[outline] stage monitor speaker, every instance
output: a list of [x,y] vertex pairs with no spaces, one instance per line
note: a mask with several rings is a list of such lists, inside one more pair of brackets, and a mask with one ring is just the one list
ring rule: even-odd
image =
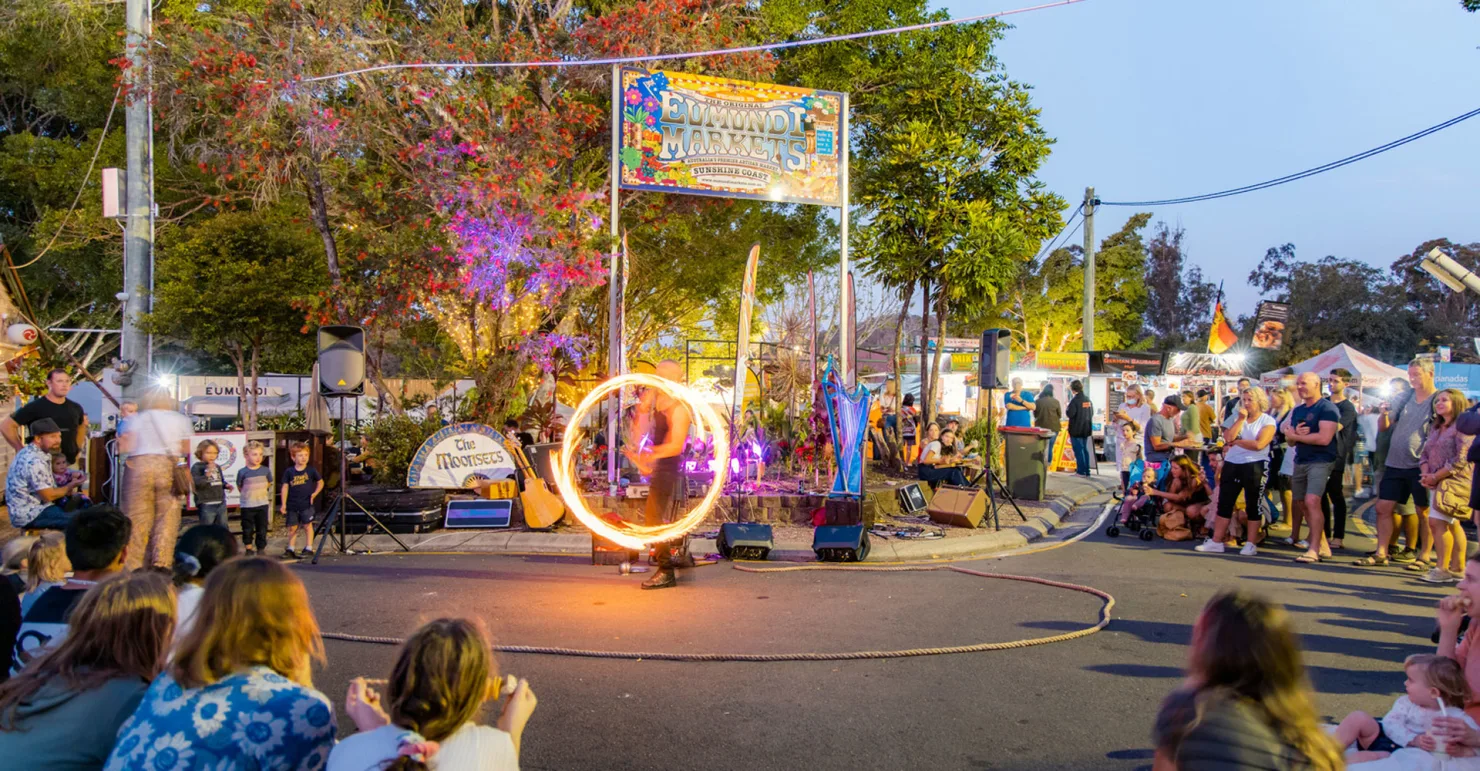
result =
[[1003,389],[1009,387],[1010,357],[1011,334],[1009,330],[995,328],[986,330],[982,333],[979,360],[978,385],[984,389]]
[[985,491],[978,488],[966,488],[943,486],[937,490],[928,507],[927,511],[931,520],[936,523],[972,528],[978,527],[987,509],[987,497]]
[[773,529],[771,525],[750,523],[731,523],[723,523],[716,540],[716,548],[722,557],[728,559],[753,560],[765,560],[774,546]]
[[327,325],[319,328],[318,337],[319,390],[321,394],[328,396],[357,396],[364,394],[365,360],[364,332],[361,327],[344,325]]
[[923,484],[917,482],[898,488],[896,492],[899,499],[901,511],[906,514],[915,514],[926,509],[928,504]]
[[863,525],[871,528],[876,519],[876,503],[869,499],[830,497],[825,502],[823,524],[833,526]]
[[624,547],[598,535],[592,532],[592,565],[619,565],[624,562],[631,564],[637,564],[638,551]]
[[862,524],[847,526],[822,526],[815,528],[813,547],[819,561],[828,562],[860,562],[866,559],[870,550],[870,541],[868,532]]
[[562,448],[562,443],[547,443],[545,444],[532,444],[525,448],[525,453],[532,467],[550,490],[556,491],[558,486],[553,467],[553,454]]

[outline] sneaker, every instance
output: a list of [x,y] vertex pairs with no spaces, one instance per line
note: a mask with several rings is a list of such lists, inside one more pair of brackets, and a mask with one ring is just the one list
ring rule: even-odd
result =
[[1416,553],[1411,549],[1405,548],[1391,555],[1390,558],[1392,562],[1405,564],[1414,562],[1416,559]]
[[286,559],[298,559],[298,554],[290,549],[285,549],[284,553],[281,556],[281,558]]
[[1421,577],[1420,575],[1420,580],[1430,583],[1440,584],[1449,583],[1453,583],[1457,581],[1449,572],[1436,567],[1431,569]]
[[1257,554],[1257,546],[1252,542],[1246,542],[1239,552],[1241,556],[1253,556]]
[[256,552],[253,548],[248,547],[243,551],[243,556],[250,557],[255,556]]
[[301,558],[310,558],[313,556],[313,552],[309,548],[304,548],[297,554]]
[[1226,549],[1225,544],[1217,542],[1210,538],[1200,545],[1195,547],[1195,551],[1206,553],[1224,553]]

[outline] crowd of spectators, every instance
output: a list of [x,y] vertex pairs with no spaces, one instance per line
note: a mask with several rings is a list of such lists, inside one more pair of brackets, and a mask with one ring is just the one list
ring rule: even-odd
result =
[[[528,683],[500,677],[486,636],[475,622],[453,618],[425,623],[404,645],[388,678],[352,680],[343,705],[357,732],[341,742],[331,700],[313,686],[312,664],[325,662],[324,648],[304,585],[282,560],[240,554],[240,544],[220,524],[195,525],[176,540],[172,572],[156,567],[129,568],[135,522],[113,507],[99,504],[75,513],[59,539],[51,535],[29,540],[28,558],[12,563],[22,585],[0,586],[0,645],[11,653],[11,666],[0,681],[0,758],[26,759],[26,769],[337,769],[517,769],[521,735],[538,701]],[[493,726],[477,723],[486,703],[502,699],[504,704]],[[22,617],[22,597],[30,604]]]

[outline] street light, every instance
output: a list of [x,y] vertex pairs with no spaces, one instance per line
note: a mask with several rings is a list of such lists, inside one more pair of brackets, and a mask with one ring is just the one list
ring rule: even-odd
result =
[[1455,292],[1464,292],[1466,288],[1480,296],[1480,277],[1464,267],[1435,246],[1424,258],[1418,266]]

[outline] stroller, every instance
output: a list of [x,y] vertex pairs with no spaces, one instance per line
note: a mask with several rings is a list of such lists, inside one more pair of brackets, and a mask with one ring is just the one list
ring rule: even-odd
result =
[[[1137,506],[1137,501],[1141,496],[1139,489],[1145,481],[1139,481],[1129,486],[1116,518],[1106,530],[1106,535],[1112,538],[1119,537],[1122,527],[1129,533],[1139,534],[1140,540],[1148,542],[1154,539],[1157,531],[1157,524],[1162,513],[1163,499],[1156,497],[1149,497]],[[1145,474],[1144,461],[1138,460],[1133,463],[1128,471],[1131,479],[1143,480]],[[1163,474],[1157,477],[1155,484],[1157,489],[1162,489],[1169,475]],[[1169,464],[1163,464],[1164,470]]]

